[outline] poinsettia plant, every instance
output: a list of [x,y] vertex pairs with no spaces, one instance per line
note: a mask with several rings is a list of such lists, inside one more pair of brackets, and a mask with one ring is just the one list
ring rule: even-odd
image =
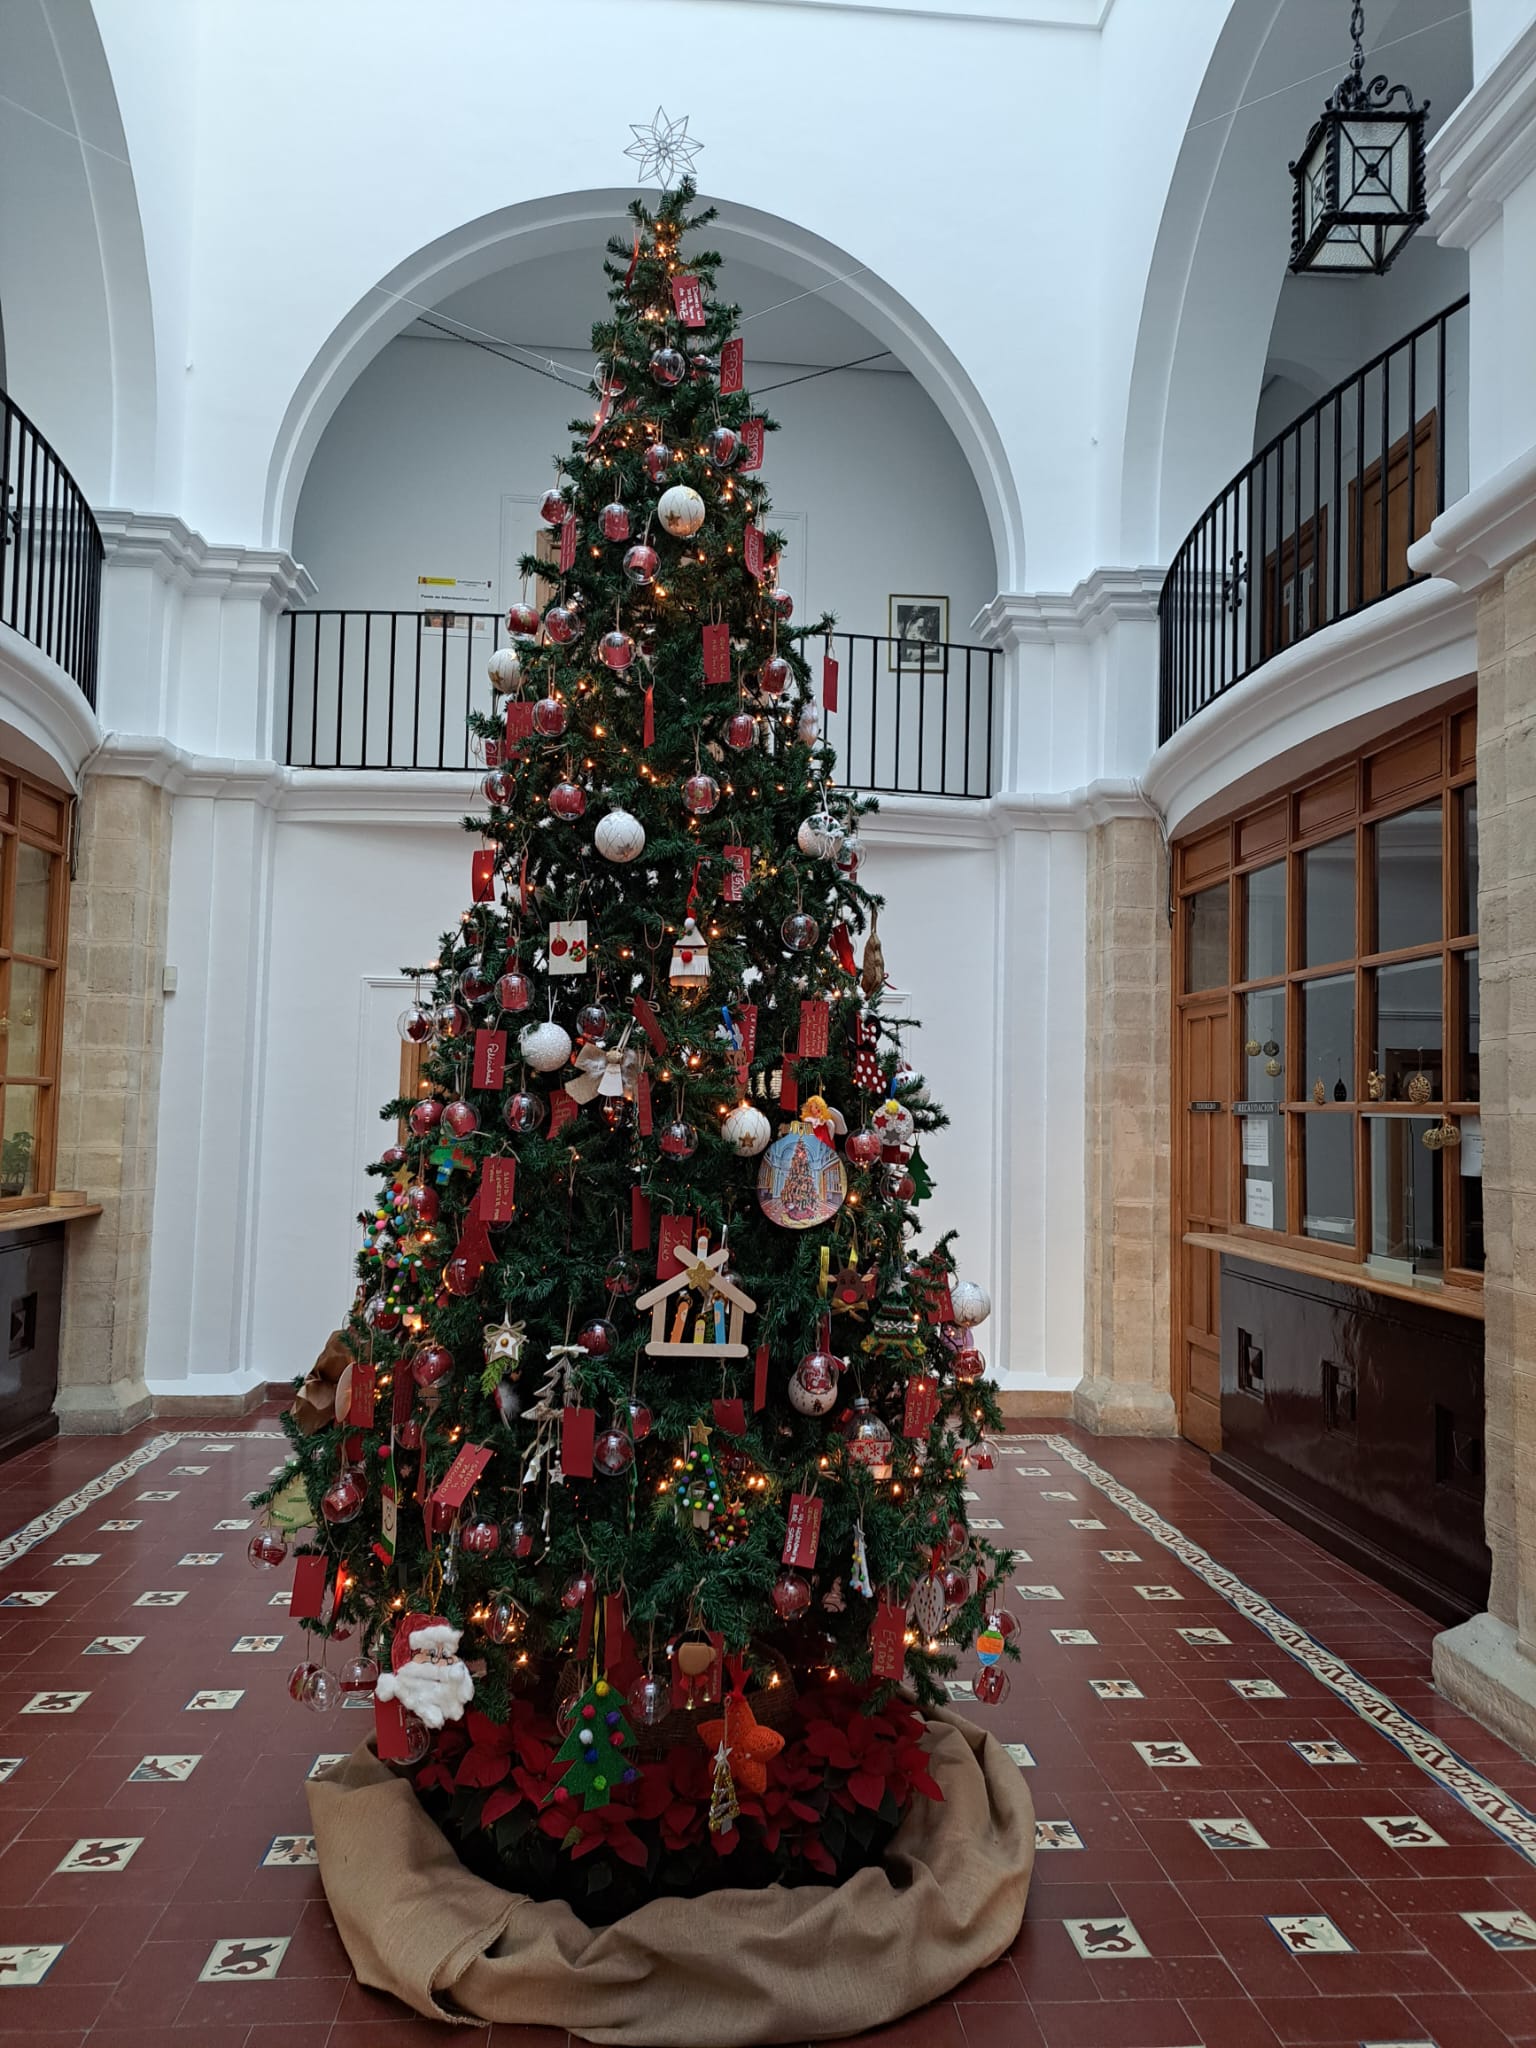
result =
[[763,1793],[739,1792],[739,1813],[731,1828],[712,1835],[708,1827],[713,1758],[702,1741],[684,1740],[643,1761],[635,1783],[618,1786],[608,1803],[589,1809],[557,1795],[566,1767],[556,1759],[563,1737],[553,1718],[524,1700],[512,1700],[505,1723],[470,1709],[463,1722],[446,1726],[415,1778],[418,1793],[470,1867],[495,1883],[539,1898],[564,1897],[589,1921],[616,1919],[651,1896],[692,1896],[721,1883],[720,1858],[731,1859],[729,1883],[750,1889],[773,1883],[840,1882],[856,1869],[878,1860],[914,1796],[943,1799],[923,1745],[924,1719],[902,1694],[838,1681],[798,1697],[782,1751],[768,1762]]

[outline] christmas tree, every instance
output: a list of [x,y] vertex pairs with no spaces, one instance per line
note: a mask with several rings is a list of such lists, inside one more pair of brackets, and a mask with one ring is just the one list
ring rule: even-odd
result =
[[[873,802],[838,786],[820,715],[834,688],[827,618],[796,628],[760,467],[768,419],[744,390],[737,309],[714,296],[718,258],[682,243],[710,220],[686,179],[609,246],[610,315],[594,329],[596,414],[578,421],[542,510],[549,539],[522,567],[543,608],[518,603],[492,667],[496,709],[472,720],[488,766],[472,832],[471,903],[418,981],[401,1033],[422,1049],[421,1094],[387,1106],[402,1130],[380,1159],[334,1419],[288,1418],[296,1458],[272,1494],[302,1488],[313,1523],[310,1629],[360,1634],[361,1668],[399,1656],[403,1618],[459,1628],[476,1692],[466,1729],[446,1729],[418,1782],[442,1790],[461,1838],[482,1827],[522,1885],[559,1890],[559,1852],[637,1860],[637,1833],[666,1806],[649,1883],[767,1882],[800,1859],[818,1876],[875,1851],[925,1774],[897,1682],[931,1703],[985,1621],[1009,1558],[966,1527],[966,1458],[1001,1419],[968,1330],[988,1309],[982,1289],[956,1277],[949,1237],[914,1251],[924,1135],[945,1121],[906,1059],[889,1004],[856,827]],[[732,1686],[787,1736],[733,1827],[693,1710],[722,1701],[728,1659]],[[622,1772],[593,1764],[589,1707],[628,1737]],[[710,1838],[715,1856],[674,1879],[655,1859]],[[842,1729],[853,1715],[860,1739],[812,1740],[817,1716]],[[790,1776],[803,1792],[793,1816],[773,1803]]]

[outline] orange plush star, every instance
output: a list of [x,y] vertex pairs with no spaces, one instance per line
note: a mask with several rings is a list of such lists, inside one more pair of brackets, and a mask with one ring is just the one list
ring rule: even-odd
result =
[[727,1700],[724,1718],[700,1724],[697,1732],[708,1748],[714,1751],[724,1738],[734,1781],[743,1790],[756,1794],[764,1793],[767,1783],[766,1762],[782,1750],[785,1740],[783,1736],[756,1723],[752,1710],[744,1698],[734,1695]]

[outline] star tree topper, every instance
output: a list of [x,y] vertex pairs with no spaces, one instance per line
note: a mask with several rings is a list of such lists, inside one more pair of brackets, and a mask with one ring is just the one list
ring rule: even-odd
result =
[[688,116],[671,121],[659,105],[651,124],[630,124],[635,140],[623,153],[639,165],[638,182],[644,183],[655,177],[665,190],[673,186],[679,170],[687,176],[693,175],[694,159],[704,145],[688,137]]

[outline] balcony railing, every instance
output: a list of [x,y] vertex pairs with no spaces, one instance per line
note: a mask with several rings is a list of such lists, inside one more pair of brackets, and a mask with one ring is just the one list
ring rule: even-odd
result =
[[[491,711],[487,658],[507,638],[501,617],[487,613],[417,611],[299,610],[286,613],[288,687],[284,759],[291,766],[325,769],[468,770],[477,765],[466,725],[469,710]],[[884,636],[836,632],[805,647],[818,686],[825,652],[838,661],[837,708],[821,712],[822,729],[836,752],[838,781],[871,792],[978,798],[992,793],[997,651],[953,643],[900,643]],[[717,695],[728,709],[732,693],[722,686]]]
[[1463,297],[1362,367],[1283,429],[1215,499],[1174,556],[1160,598],[1159,743],[1281,650],[1419,580],[1407,563],[1407,549],[1466,487],[1467,298]]
[[103,543],[89,505],[52,447],[8,396],[0,390],[0,622],[13,629],[67,671],[93,708],[96,700]]

